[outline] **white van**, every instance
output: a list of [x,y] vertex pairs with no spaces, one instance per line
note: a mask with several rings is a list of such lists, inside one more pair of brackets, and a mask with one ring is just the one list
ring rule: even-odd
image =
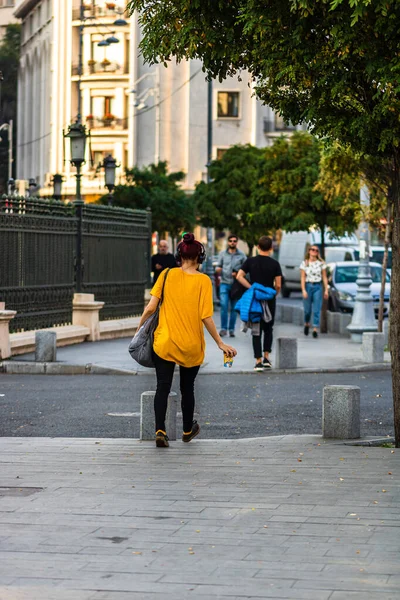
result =
[[[309,232],[305,232],[283,233],[280,246],[278,259],[282,268],[283,278],[282,293],[283,297],[289,297],[291,292],[301,290],[300,275],[300,265],[309,247],[314,244],[320,247],[321,243],[321,237],[320,233],[316,231]],[[332,262],[351,261],[358,260],[357,254],[359,242],[356,235],[346,236],[336,239],[332,237],[327,233],[325,237],[325,258],[327,262]]]

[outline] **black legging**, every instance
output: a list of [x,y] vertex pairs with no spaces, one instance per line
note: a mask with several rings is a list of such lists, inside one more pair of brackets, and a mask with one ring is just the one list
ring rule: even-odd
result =
[[[271,313],[272,319],[270,322],[266,323],[265,321],[261,320],[260,325],[260,336],[252,336],[254,356],[257,359],[262,358],[263,353],[268,352],[269,353],[272,351],[273,333],[274,318],[275,314],[276,303],[275,299],[271,299],[273,300],[268,301],[268,306]],[[263,344],[263,351],[262,353],[261,337],[264,333]]]
[[[154,405],[156,424],[156,431],[160,429],[165,431],[165,419],[168,402],[168,398],[171,388],[175,366],[174,362],[168,361],[163,359],[154,353],[154,360],[157,378],[157,388],[154,400]],[[192,428],[195,402],[194,391],[194,382],[199,370],[200,366],[191,367],[189,368],[180,366],[180,378],[181,404],[183,419],[183,432],[190,432]]]

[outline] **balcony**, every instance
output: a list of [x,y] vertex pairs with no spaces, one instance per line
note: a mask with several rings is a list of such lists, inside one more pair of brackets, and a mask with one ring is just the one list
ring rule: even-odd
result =
[[[123,15],[125,19],[127,16],[125,13],[127,7],[121,4],[110,2],[109,3],[105,2],[102,6],[93,5],[88,3],[88,4],[84,6],[84,19],[102,20],[102,18],[111,19],[115,19]],[[72,16],[73,21],[80,21],[80,8],[75,8],[77,9],[73,9]]]
[[86,118],[86,123],[87,127],[91,130],[97,130],[110,129],[116,131],[123,131],[128,129],[128,118],[119,118],[112,115],[106,115],[102,118],[93,116],[94,117],[88,116]]
[[271,120],[264,117],[263,124],[263,133],[268,136],[271,135],[278,135],[282,134],[289,133],[296,131],[296,126],[290,123],[287,126],[282,120]]
[[[115,62],[101,62],[95,61],[95,62],[88,64],[83,65],[82,76],[113,75],[122,75],[129,74],[129,70],[128,65],[122,65]],[[73,64],[71,71],[73,76],[79,75],[79,68],[77,64]]]

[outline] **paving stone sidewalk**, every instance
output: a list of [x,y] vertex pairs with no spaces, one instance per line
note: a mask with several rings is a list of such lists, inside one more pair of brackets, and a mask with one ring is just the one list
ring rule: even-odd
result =
[[0,438],[0,600],[166,600],[209,599],[398,600],[400,596],[400,451],[388,448],[365,448],[324,441],[318,436],[284,436],[249,440],[209,441],[198,439],[187,445],[174,441],[169,449],[156,449],[152,443],[125,439]]

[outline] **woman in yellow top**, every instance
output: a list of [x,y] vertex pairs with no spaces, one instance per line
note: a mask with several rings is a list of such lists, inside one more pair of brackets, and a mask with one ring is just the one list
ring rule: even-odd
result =
[[200,433],[200,426],[193,418],[195,402],[194,391],[194,382],[204,358],[205,350],[204,325],[222,351],[230,357],[236,356],[236,350],[222,342],[212,318],[213,311],[212,286],[210,278],[198,271],[199,266],[205,259],[205,250],[203,245],[195,239],[193,233],[186,233],[177,248],[177,257],[181,267],[163,271],[151,291],[151,300],[145,309],[140,321],[139,328],[149,316],[155,312],[160,301],[162,289],[165,279],[164,298],[160,310],[159,323],[154,336],[154,360],[157,378],[157,387],[154,403],[156,426],[156,446],[161,447],[169,447],[168,438],[165,429],[165,420],[168,398],[172,383],[175,365],[180,365],[180,377],[181,403],[183,418],[183,430],[182,441],[188,442]]

